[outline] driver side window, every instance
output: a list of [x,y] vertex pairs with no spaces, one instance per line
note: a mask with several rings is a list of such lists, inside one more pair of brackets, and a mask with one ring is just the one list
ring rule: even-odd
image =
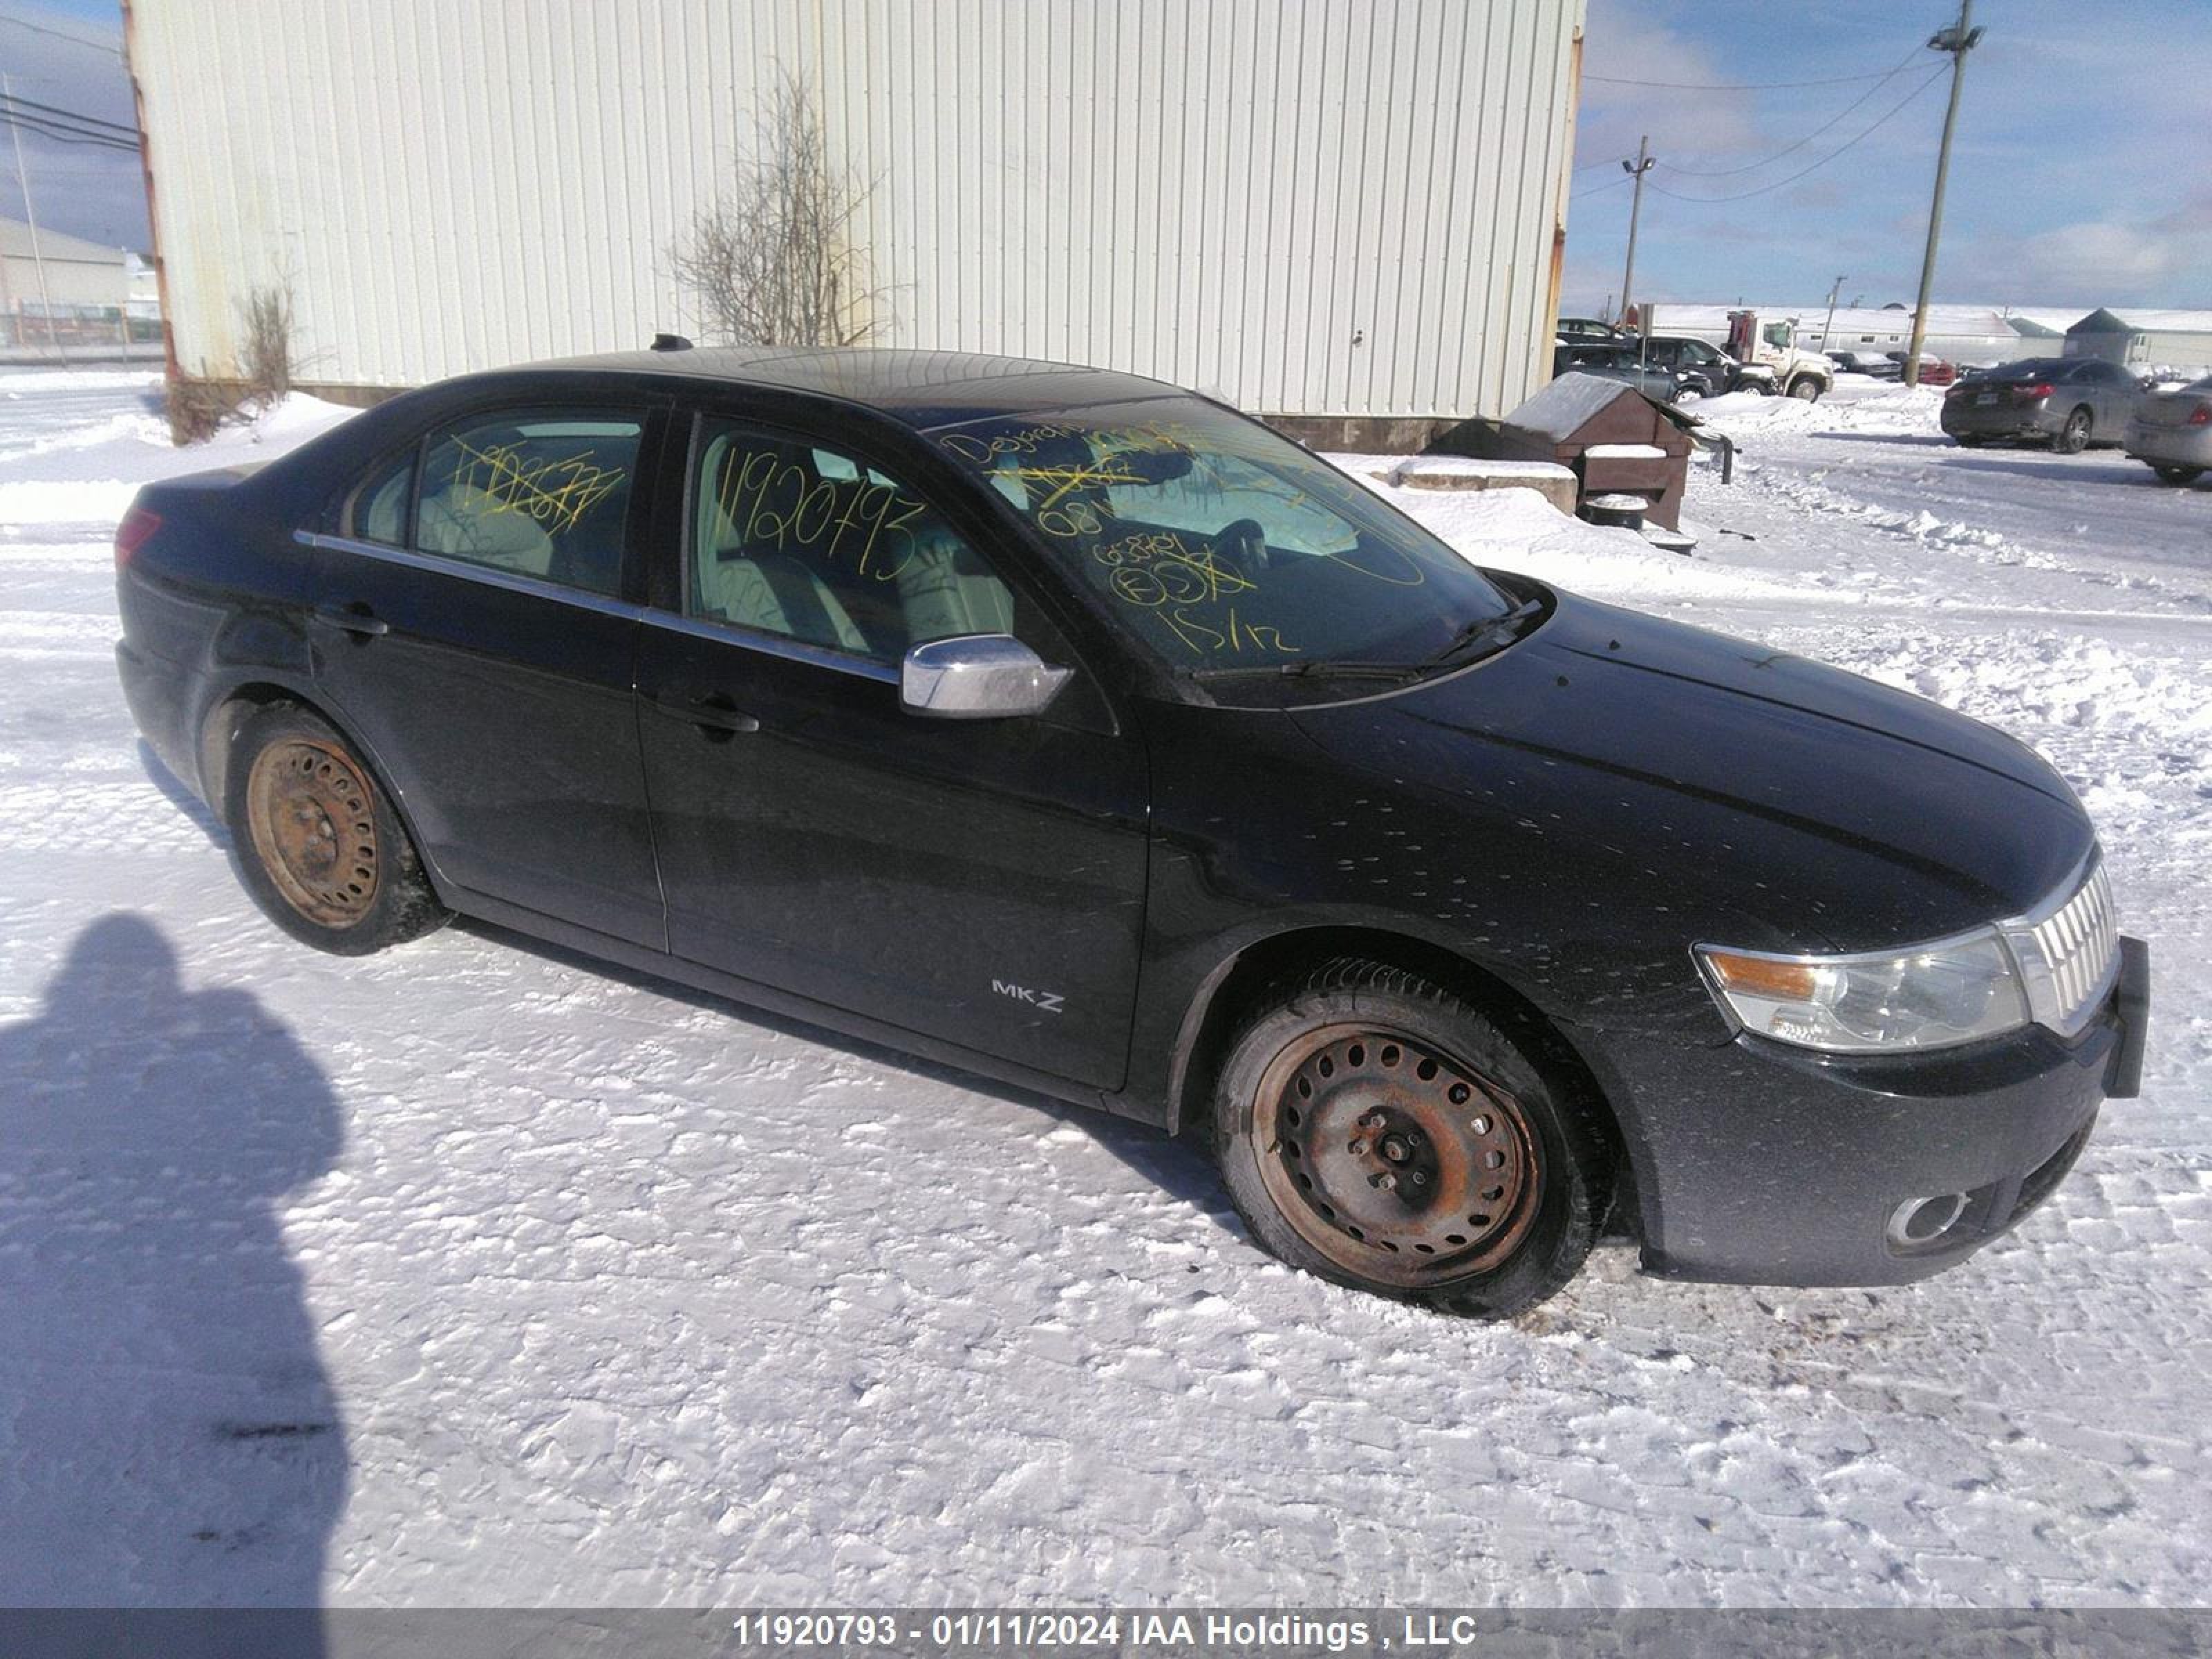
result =
[[921,496],[866,461],[788,434],[710,417],[698,431],[685,614],[879,663],[896,664],[915,643],[962,635],[1020,633],[1015,593]]

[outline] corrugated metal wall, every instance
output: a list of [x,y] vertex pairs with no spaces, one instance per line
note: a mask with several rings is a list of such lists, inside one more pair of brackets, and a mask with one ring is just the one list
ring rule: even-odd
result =
[[776,75],[793,71],[815,91],[833,147],[870,191],[859,235],[888,299],[876,343],[1054,357],[1158,374],[1271,413],[1438,416],[1502,412],[1549,376],[1547,266],[1571,140],[1569,74],[1583,0],[131,0],[131,61],[140,84],[175,346],[185,372],[222,373],[234,355],[240,301],[254,284],[290,283],[306,379],[392,386],[519,360],[642,345],[657,328],[697,328],[668,252],[716,191]]

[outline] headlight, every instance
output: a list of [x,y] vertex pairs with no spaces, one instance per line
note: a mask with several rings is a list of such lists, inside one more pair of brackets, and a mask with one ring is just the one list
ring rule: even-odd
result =
[[1858,1053],[1940,1048],[2000,1035],[2028,1024],[2030,1012],[2021,977],[1999,934],[1993,929],[1959,935],[1900,952],[1827,956],[1784,956],[1701,945],[1694,952],[1716,995],[1747,1030],[1777,1040],[1821,1050]]

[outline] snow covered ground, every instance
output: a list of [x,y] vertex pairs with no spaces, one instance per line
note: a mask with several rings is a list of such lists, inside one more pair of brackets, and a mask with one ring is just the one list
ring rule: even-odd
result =
[[[1928,392],[1705,406],[1744,447],[1734,488],[1700,465],[1689,508],[1706,533],[1692,558],[1559,519],[1528,494],[1395,493],[1475,557],[1841,664],[1990,720],[2042,748],[2075,781],[2102,827],[2127,922],[2154,942],[2158,1012],[2142,1099],[2112,1106],[2075,1176],[2022,1231],[1951,1275],[1910,1290],[1796,1292],[1650,1284],[1611,1250],[1565,1296],[1512,1327],[1468,1327],[1344,1292],[1275,1267],[1245,1238],[1203,1159],[1144,1133],[471,927],[358,963],[312,954],[261,921],[228,874],[220,831],[143,756],[114,683],[109,531],[137,480],[215,460],[167,449],[142,375],[0,374],[0,1601],[543,1603],[1014,1602],[1848,1604],[2195,1603],[2212,1580],[2212,489],[2165,490],[2132,462],[1944,447]],[[265,453],[343,414],[299,403],[217,448]]]

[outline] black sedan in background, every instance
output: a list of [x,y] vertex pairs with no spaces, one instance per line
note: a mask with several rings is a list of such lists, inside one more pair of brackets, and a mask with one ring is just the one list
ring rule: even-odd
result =
[[2038,441],[2062,453],[2077,453],[2093,445],[2119,445],[2143,392],[2140,380],[2120,365],[2097,358],[2038,358],[2007,363],[1954,383],[1944,398],[1940,417],[1942,429],[1964,447],[1998,441]]
[[1804,1284],[1910,1280],[1959,1261],[2021,1219],[2066,1173],[2106,1097],[2133,1092],[2144,1030],[2144,955],[2120,938],[2094,830],[2067,785],[2020,744],[1908,695],[1468,562],[1351,478],[1227,407],[1154,381],[1056,365],[930,353],[670,349],[477,374],[394,398],[268,465],[149,485],[118,532],[123,684],[151,748],[222,816],[246,888],[275,924],[319,949],[358,954],[417,939],[456,911],[863,1037],[1207,1139],[1255,1239],[1287,1261],[1339,1281],[1474,1316],[1509,1314],[1559,1289],[1609,1226],[1662,1276]]
[[1723,350],[1695,337],[1654,335],[1644,343],[1642,355],[1646,362],[1674,375],[1680,392],[1706,398],[1720,396],[1736,390],[1741,380],[1741,365]]
[[1632,342],[1627,344],[1571,344],[1555,347],[1553,356],[1554,378],[1571,374],[1583,374],[1629,385],[1656,402],[1672,403],[1679,397],[1683,385],[1674,370],[1658,362],[1644,359]]

